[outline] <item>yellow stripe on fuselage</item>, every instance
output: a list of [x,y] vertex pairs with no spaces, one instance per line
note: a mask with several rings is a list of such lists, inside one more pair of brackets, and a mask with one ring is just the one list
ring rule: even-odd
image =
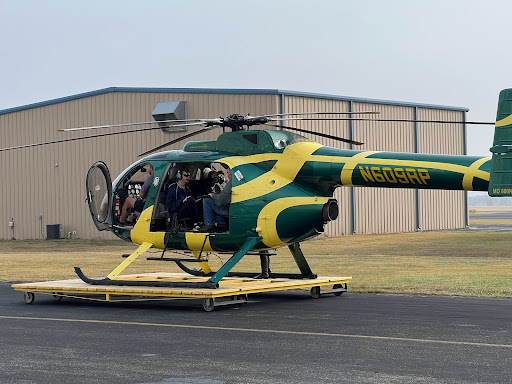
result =
[[[463,182],[463,186],[464,190],[473,190],[473,186],[472,184],[475,176],[476,177],[482,178],[479,176],[477,176],[477,172],[482,172],[484,171],[479,171],[479,167],[486,162],[492,159],[490,158],[492,157],[485,157],[476,161],[472,164],[469,166],[468,170],[464,175]],[[486,178],[485,180],[489,181],[489,177],[490,175],[486,172],[487,176],[487,180]]]
[[[205,233],[200,233],[186,232],[186,243],[188,248],[193,251],[199,251],[203,248],[203,251],[213,251],[210,244],[210,239],[209,234]],[[204,248],[202,247],[204,243]]]
[[[272,156],[265,156],[257,155],[245,157],[234,157],[217,160],[225,163],[231,167],[238,165],[250,163],[257,159],[263,161],[272,159],[277,161],[272,170],[256,178],[238,186],[232,188],[232,203],[240,202],[259,197],[275,191],[293,182],[306,161],[310,159],[312,153],[323,145],[315,142],[301,142],[289,146],[284,150],[283,154],[272,154]],[[323,161],[329,161],[330,157],[322,156]]]
[[[428,161],[416,160],[381,159],[377,158],[368,158],[363,154],[371,155],[378,152],[367,151],[359,154],[360,161],[354,162],[354,157],[330,157],[329,161],[340,163],[350,163],[351,167],[358,163],[363,163],[373,165],[382,165],[406,167],[425,168],[436,169],[446,171],[450,171],[473,177],[477,177],[484,180],[489,181],[490,176],[489,172],[483,171],[478,169],[482,164],[491,159],[490,157],[483,158],[478,160],[470,166]],[[310,156],[310,161],[325,161],[324,156]],[[475,169],[475,164],[481,161],[481,163]],[[351,180],[349,181],[347,177],[346,180],[351,186]],[[343,185],[347,185],[344,182]]]
[[343,166],[340,178],[343,185],[346,186],[353,186],[352,182],[352,178],[353,172],[357,164],[361,162],[361,160],[377,152],[378,151],[368,151],[366,152],[359,153],[352,157],[348,158],[344,158],[345,165]]
[[258,233],[262,238],[262,242],[269,247],[276,247],[286,244],[280,238],[277,231],[277,218],[281,212],[288,208],[304,205],[321,204],[325,204],[329,199],[329,197],[290,197],[288,198],[282,198],[274,201],[266,205],[260,212],[257,221],[257,229]]
[[131,239],[133,243],[140,244],[144,242],[152,243],[153,247],[163,249],[165,248],[164,240],[165,232],[150,232],[150,226],[153,209],[154,206],[150,206],[142,212],[138,220],[133,228],[130,233]]
[[232,202],[236,203],[263,196],[279,189],[293,182],[300,170],[307,161],[330,163],[345,163],[342,169],[340,177],[343,186],[352,186],[352,173],[358,164],[363,163],[372,165],[425,168],[454,172],[464,175],[463,189],[472,190],[472,181],[476,177],[489,182],[489,172],[477,169],[491,158],[483,158],[468,166],[430,161],[368,158],[379,151],[366,151],[350,156],[335,156],[313,155],[314,152],[323,146],[315,142],[303,142],[289,145],[282,154],[277,153],[246,156],[235,156],[221,159],[217,161],[225,163],[232,168],[242,165],[272,160],[278,160],[273,168],[264,174],[232,189]]

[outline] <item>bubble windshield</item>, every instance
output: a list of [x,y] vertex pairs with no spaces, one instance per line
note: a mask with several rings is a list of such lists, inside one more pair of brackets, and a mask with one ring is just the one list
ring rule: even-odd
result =
[[267,131],[271,138],[274,144],[275,148],[280,150],[284,149],[288,145],[300,142],[311,142],[312,140],[297,134],[285,131]]

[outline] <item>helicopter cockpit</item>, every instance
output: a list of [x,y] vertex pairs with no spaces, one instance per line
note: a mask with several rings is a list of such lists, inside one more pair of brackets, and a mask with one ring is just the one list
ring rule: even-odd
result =
[[275,149],[280,150],[284,150],[288,145],[293,144],[298,142],[311,141],[312,140],[300,135],[293,133],[285,131],[279,130],[281,131],[274,131],[270,130],[266,131],[274,145]]
[[128,172],[117,186],[115,193],[115,215],[117,223],[123,224],[135,222],[144,208],[146,198],[152,183],[154,171],[152,165],[148,163],[144,163],[137,166]]

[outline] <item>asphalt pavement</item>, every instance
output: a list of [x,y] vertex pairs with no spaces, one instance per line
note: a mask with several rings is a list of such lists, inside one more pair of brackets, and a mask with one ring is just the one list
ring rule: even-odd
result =
[[[496,209],[491,211],[486,211],[480,212],[478,207],[477,209],[476,207],[477,213],[469,213],[470,226],[465,230],[482,231],[488,231],[505,232],[512,231],[512,225],[507,223],[503,224],[499,223],[496,223],[496,220],[512,220],[512,211],[507,209],[503,209],[503,211],[500,211],[500,207],[492,207]],[[478,224],[472,223],[472,220],[478,220]],[[486,220],[489,223],[485,223]]]
[[14,384],[41,383],[107,383],[210,384],[235,383],[512,383],[512,300],[506,299],[394,295],[344,294],[340,297],[329,296],[313,299],[305,292],[286,292],[250,295],[249,302],[239,308],[221,307],[211,312],[204,312],[200,301],[173,300],[150,303],[108,303],[65,298],[57,302],[49,295],[37,294],[34,303],[25,305],[22,293],[14,291],[8,284],[0,284],[0,383]]

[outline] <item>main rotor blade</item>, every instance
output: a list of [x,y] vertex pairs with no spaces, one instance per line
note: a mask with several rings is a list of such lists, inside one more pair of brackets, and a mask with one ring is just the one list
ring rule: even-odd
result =
[[495,122],[482,122],[460,121],[452,121],[430,120],[425,120],[403,119],[376,119],[354,118],[288,118],[284,117],[279,119],[268,119],[274,121],[324,121],[358,121],[381,122],[405,122],[430,123],[453,124],[463,124],[486,125],[495,125]]
[[283,128],[299,132],[312,134],[323,137],[336,140],[355,145],[363,145],[364,143],[348,139],[338,137],[326,134],[319,132],[314,132],[297,128],[287,126],[270,124],[264,124],[270,126]]
[[197,126],[204,126],[204,122],[202,121],[200,122],[192,123],[178,124],[170,125],[165,127],[161,127],[166,129],[169,128],[180,127]]
[[115,135],[126,134],[138,132],[151,131],[149,130],[159,129],[159,127],[154,127],[150,128],[145,128],[136,130],[132,130],[115,132],[101,134],[88,136],[78,137],[52,141],[30,144],[22,145],[0,149],[0,152],[19,149],[34,147],[47,145],[60,143],[67,142],[82,140]]
[[217,126],[213,126],[215,127],[210,127],[204,128],[198,131],[196,131],[180,137],[169,142],[163,144],[145,152],[138,155],[138,157],[144,156],[157,151],[165,147],[176,143],[188,138],[213,129],[218,128],[220,128]]
[[351,115],[358,114],[380,114],[380,112],[376,111],[368,111],[364,112],[365,111],[361,112],[315,112],[293,113],[287,113],[279,114],[263,115],[259,117],[267,117],[288,116],[292,116],[311,115],[348,115],[353,114]]
[[[130,126],[139,125],[155,124],[162,123],[175,122],[173,123],[179,122],[177,123],[193,121],[196,122],[201,120],[199,119],[189,119],[187,120],[166,120],[160,121],[140,122],[130,123],[116,124],[108,125],[94,126],[82,127],[62,129],[59,129],[59,131],[64,132],[76,131],[87,130],[97,129],[110,128]],[[161,127],[156,127],[159,128]]]

